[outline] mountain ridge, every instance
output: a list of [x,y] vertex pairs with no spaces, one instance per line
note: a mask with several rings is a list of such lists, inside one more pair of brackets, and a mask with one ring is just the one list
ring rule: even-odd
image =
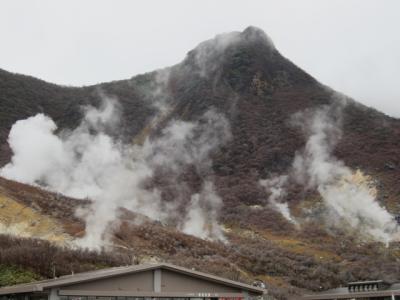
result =
[[[190,164],[175,176],[159,168],[145,186],[158,188],[166,204],[180,197],[185,199],[177,211],[183,212],[192,194],[200,194],[204,180],[211,178],[223,203],[218,218],[229,241],[227,245],[184,235],[169,224],[146,221],[148,225],[136,225],[129,220],[137,217],[127,210],[120,215],[123,221],[117,226],[112,239],[117,246],[129,249],[143,260],[150,256],[181,263],[198,265],[205,270],[231,277],[243,276],[248,280],[260,276],[277,289],[276,294],[286,294],[294,288],[318,290],[320,286],[327,288],[356,279],[398,279],[396,260],[400,254],[395,242],[387,247],[376,242],[358,240],[353,236],[355,232],[324,224],[326,215],[317,213],[324,207],[324,201],[316,187],[304,187],[292,176],[294,162],[306,149],[310,140],[308,122],[325,107],[346,102],[339,115],[328,110],[327,117],[333,121],[323,133],[328,135],[330,126],[337,128],[337,136],[327,142],[333,146],[327,162],[339,161],[354,172],[347,180],[355,186],[376,187],[376,200],[394,215],[400,213],[398,203],[400,171],[400,120],[386,116],[328,88],[282,56],[263,32],[251,26],[242,32],[224,35],[203,43],[190,52],[180,64],[127,79],[83,87],[62,87],[32,78],[0,71],[0,162],[3,166],[11,160],[12,152],[6,142],[10,130],[16,121],[42,112],[49,116],[58,124],[57,133],[74,130],[80,123],[85,113],[82,107],[92,106],[100,107],[102,98],[116,98],[121,108],[119,129],[106,132],[117,140],[142,146],[146,141],[157,141],[171,122],[178,121],[203,125],[204,114],[212,107],[229,122],[232,138],[210,152],[211,168]],[[66,230],[74,239],[84,234],[84,220],[74,215],[72,207],[80,206],[78,199],[62,216],[63,208],[51,203],[58,201],[44,190],[43,199],[34,209],[45,215],[51,215],[46,205],[54,206],[54,218],[64,224]],[[289,211],[296,220],[311,219],[303,223],[300,230],[271,204],[272,189],[267,190],[258,182],[284,176],[290,178],[282,185],[273,188],[286,190],[279,203],[286,203]],[[1,194],[11,195],[15,201],[26,203],[22,199],[34,198],[35,192],[20,184],[0,179]],[[306,129],[293,125],[293,116],[299,113],[307,115],[308,110],[309,118],[302,119]],[[217,263],[221,270],[207,266],[207,262]],[[172,182],[185,186],[185,191],[178,190]],[[374,260],[369,266],[363,263]],[[278,286],[287,289],[283,293]],[[18,195],[19,190],[27,192]]]

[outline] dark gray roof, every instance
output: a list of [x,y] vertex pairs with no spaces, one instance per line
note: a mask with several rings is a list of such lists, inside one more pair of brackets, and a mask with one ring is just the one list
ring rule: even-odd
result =
[[90,281],[128,274],[157,269],[165,269],[188,275],[192,277],[200,278],[238,288],[262,295],[266,290],[254,286],[234,281],[220,277],[192,270],[167,263],[160,263],[158,264],[152,264],[136,265],[110,268],[87,272],[63,276],[54,279],[32,282],[34,283],[22,284],[0,288],[0,295],[32,292],[39,291],[55,287],[59,287]]
[[385,281],[381,280],[370,280],[368,281],[364,281],[350,282],[346,285],[348,286],[351,285],[370,284],[385,283],[386,283]]
[[[387,288],[382,290],[362,292],[349,292],[348,288],[346,287],[339,288],[333,289],[318,293],[303,296],[303,299],[314,300],[337,299],[359,298],[368,297],[378,297],[383,296],[400,295],[400,283],[394,283]],[[371,283],[375,283],[378,281],[371,281]],[[365,283],[364,281],[359,283]]]

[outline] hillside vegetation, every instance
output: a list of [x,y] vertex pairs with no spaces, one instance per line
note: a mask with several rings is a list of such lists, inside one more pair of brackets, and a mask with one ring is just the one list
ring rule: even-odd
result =
[[120,107],[119,130],[109,129],[107,134],[122,142],[141,146],[148,139],[157,139],[172,120],[202,123],[201,117],[211,109],[224,115],[229,123],[232,139],[210,152],[210,167],[204,168],[194,164],[186,166],[176,173],[160,168],[154,170],[154,176],[142,185],[146,188],[158,187],[163,203],[170,203],[180,197],[184,199],[176,211],[182,213],[192,194],[200,192],[204,178],[212,178],[217,193],[222,199],[222,206],[217,219],[228,242],[206,240],[187,235],[176,229],[177,217],[169,223],[157,222],[128,208],[119,210],[119,220],[114,220],[110,252],[97,253],[63,247],[86,234],[85,220],[75,213],[78,207],[90,207],[92,199],[75,199],[40,188],[0,178],[0,232],[7,235],[0,236],[0,285],[53,277],[54,270],[59,275],[110,266],[161,260],[250,283],[257,278],[264,280],[279,299],[295,298],[304,290],[317,291],[330,288],[355,280],[373,279],[400,280],[400,248],[397,242],[383,243],[361,238],[357,229],[331,226],[323,212],[323,200],[316,186],[306,187],[289,179],[283,200],[293,216],[301,222],[301,226],[289,221],[267,202],[269,195],[259,182],[269,178],[290,174],[295,157],[305,149],[308,138],[301,126],[293,126],[293,116],[325,107],[336,107],[343,99],[347,102],[338,118],[341,130],[330,154],[353,172],[342,181],[363,187],[394,216],[400,213],[400,120],[392,118],[333,91],[284,58],[261,30],[251,27],[236,35],[235,43],[226,43],[221,37],[203,43],[189,53],[181,63],[166,69],[122,80],[85,87],[67,87],[55,85],[27,76],[0,71],[0,165],[6,165],[13,156],[6,139],[15,121],[41,113],[50,116],[58,125],[57,134],[76,128],[80,123],[86,105],[99,106],[104,98],[114,98]]

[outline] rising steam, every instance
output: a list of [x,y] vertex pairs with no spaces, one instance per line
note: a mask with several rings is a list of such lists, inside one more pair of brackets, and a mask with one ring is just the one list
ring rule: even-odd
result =
[[[186,218],[184,222],[181,226],[181,230],[186,233],[189,234],[204,238],[211,236],[215,237],[222,241],[226,241],[220,226],[217,226],[218,214],[222,206],[222,199],[216,194],[214,186],[212,182],[209,181],[205,182],[201,193],[192,195]],[[206,222],[208,220],[212,220],[210,221]]]
[[[100,108],[86,107],[84,117],[78,127],[71,131],[58,132],[55,122],[43,113],[16,122],[11,129],[8,142],[13,152],[12,161],[0,170],[0,175],[12,179],[26,183],[38,185],[77,198],[88,198],[92,200],[91,209],[80,209],[76,213],[86,221],[86,234],[79,244],[89,247],[100,247],[109,234],[110,223],[118,218],[118,208],[124,208],[147,216],[155,220],[166,221],[175,218],[186,202],[186,216],[180,216],[180,222],[173,224],[184,232],[204,238],[224,240],[222,231],[217,221],[222,202],[213,185],[212,163],[210,156],[212,152],[231,138],[229,123],[224,116],[211,109],[192,122],[174,120],[166,122],[174,108],[174,100],[170,92],[170,77],[173,67],[157,71],[151,81],[141,86],[139,91],[156,112],[153,118],[131,144],[125,144],[111,136],[108,132],[118,132],[120,118],[118,101],[114,99],[106,99]],[[267,40],[266,36],[258,30],[250,28],[243,33],[224,34],[202,44],[189,54],[179,71],[198,74],[202,77],[211,76],[228,46],[239,42],[244,39],[257,39],[260,34]],[[173,201],[163,201],[161,191],[149,183],[157,176],[159,170],[168,175],[164,180],[176,188]],[[189,166],[194,167],[201,181],[202,189],[191,195],[190,188],[178,180],[180,175]],[[160,132],[157,128],[161,122],[164,129]],[[147,132],[158,132],[150,138]]]
[[[84,247],[99,248],[107,238],[107,229],[110,223],[118,218],[118,208],[122,207],[147,216],[156,220],[164,220],[175,211],[178,203],[162,201],[160,191],[155,188],[144,188],[143,183],[154,176],[154,171],[158,166],[171,171],[171,175],[179,173],[185,165],[193,165],[202,170],[207,170],[211,164],[209,156],[212,151],[230,137],[229,124],[223,116],[211,110],[206,113],[195,122],[171,121],[158,137],[153,139],[147,138],[142,145],[121,143],[106,133],[108,128],[118,126],[119,112],[117,100],[106,99],[100,108],[86,107],[84,117],[80,125],[75,130],[56,133],[57,127],[53,120],[44,114],[39,114],[16,122],[11,129],[8,141],[13,153],[12,161],[0,170],[0,175],[21,182],[38,185],[77,198],[89,198],[94,202],[88,210],[79,209],[77,213],[86,220],[86,236],[78,243]],[[224,240],[217,220],[218,212],[221,206],[221,201],[214,189],[212,183],[205,180],[202,192],[193,196],[183,223],[176,225],[187,233],[206,238]],[[208,173],[204,172],[206,180]]]
[[341,126],[343,110],[346,105],[346,100],[338,97],[332,105],[322,107],[316,110],[305,110],[294,115],[292,121],[294,125],[301,128],[307,139],[304,149],[296,153],[292,166],[289,174],[265,180],[261,180],[260,183],[270,195],[268,200],[270,205],[279,212],[289,221],[294,223],[287,204],[283,200],[286,195],[286,186],[289,179],[301,185],[306,189],[316,189],[320,195],[327,211],[327,222],[337,226],[349,226],[361,233],[362,237],[375,239],[386,243],[393,239],[397,229],[393,216],[376,201],[376,196],[369,187],[354,180],[357,173],[346,166],[344,162],[336,158],[333,154],[333,150],[342,134]]
[[345,104],[342,99],[338,99],[338,103],[313,111],[308,111],[298,114],[294,117],[295,123],[302,127],[303,131],[308,137],[304,150],[296,154],[293,165],[293,173],[296,180],[310,188],[316,188],[320,194],[328,211],[333,218],[330,218],[334,225],[348,224],[366,236],[386,243],[391,240],[396,228],[393,216],[375,200],[375,195],[364,185],[360,185],[352,179],[355,173],[341,161],[334,157],[332,153],[334,148],[342,133],[340,129],[343,108]]
[[286,187],[288,180],[288,176],[286,175],[278,176],[270,179],[260,180],[259,184],[265,188],[266,192],[270,194],[269,199],[268,197],[268,202],[271,208],[277,211],[288,221],[293,224],[297,225],[297,222],[291,214],[289,208],[288,203],[284,201],[285,196],[287,196],[287,192]]

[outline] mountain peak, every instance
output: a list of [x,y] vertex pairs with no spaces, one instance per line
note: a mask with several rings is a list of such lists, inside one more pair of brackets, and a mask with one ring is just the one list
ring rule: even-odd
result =
[[198,52],[211,52],[209,51],[218,52],[222,52],[231,46],[242,45],[249,45],[255,43],[259,45],[262,44],[271,50],[275,49],[274,45],[270,37],[261,29],[254,26],[250,26],[241,32],[236,31],[218,34],[213,38],[205,41],[201,43],[189,53]]
[[276,51],[276,50],[272,41],[262,29],[252,26],[250,26],[241,32],[237,31],[219,34],[214,37],[199,44],[199,45],[189,52],[184,62],[186,66],[190,66],[192,70],[198,71],[202,75],[208,75],[214,71],[225,61],[230,59],[232,55],[237,49],[241,49],[241,51],[250,52],[255,49],[260,53],[266,54],[269,56]]
[[242,32],[241,33],[242,39],[248,42],[261,42],[266,45],[267,45],[271,48],[275,48],[272,39],[261,29],[257,27],[253,26],[249,26]]
[[[39,189],[0,178],[0,223],[6,233],[60,240],[78,239],[88,232],[95,248],[99,238],[111,238],[104,245],[122,259],[154,257],[212,269],[233,276],[247,275],[250,281],[262,274],[270,287],[279,282],[279,288],[287,287],[291,297],[296,298],[294,287],[316,290],[333,287],[351,277],[363,276],[392,278],[400,263],[392,259],[398,250],[398,242],[382,245],[363,238],[371,232],[380,240],[390,238],[385,225],[393,223],[385,207],[395,216],[399,215],[400,175],[400,123],[351,101],[344,107],[336,105],[343,100],[279,53],[262,29],[251,26],[241,31],[222,34],[202,43],[188,54],[184,62],[162,70],[140,75],[128,80],[120,80],[82,88],[56,86],[33,78],[0,71],[0,165],[9,167],[2,174],[30,175],[28,183],[43,187]],[[51,189],[67,193],[93,194],[93,201],[72,199],[47,191]],[[40,268],[27,259],[22,267],[35,270],[43,277],[49,276],[48,267]],[[5,240],[0,234],[0,255],[11,251],[9,246],[19,242]],[[85,251],[62,258],[68,265],[85,265],[84,260],[73,261]],[[101,99],[109,100],[111,105],[99,106]],[[226,239],[228,243],[214,242],[210,238]],[[37,248],[37,242],[28,247],[47,250],[51,248]],[[69,268],[60,269],[56,272],[68,272]],[[339,263],[343,272],[336,272]],[[93,123],[100,123],[97,131]],[[14,261],[20,263],[17,253]],[[113,256],[104,256],[110,262]],[[200,237],[185,235],[180,231]]]
[[210,79],[213,83],[222,78],[233,88],[237,90],[251,89],[254,80],[262,80],[268,93],[279,88],[300,84],[312,84],[316,82],[311,76],[299,68],[279,53],[269,36],[261,29],[253,26],[249,26],[242,31],[235,31],[227,33],[218,34],[213,38],[200,43],[197,47],[190,51],[177,72],[181,78],[187,79],[192,75]]

